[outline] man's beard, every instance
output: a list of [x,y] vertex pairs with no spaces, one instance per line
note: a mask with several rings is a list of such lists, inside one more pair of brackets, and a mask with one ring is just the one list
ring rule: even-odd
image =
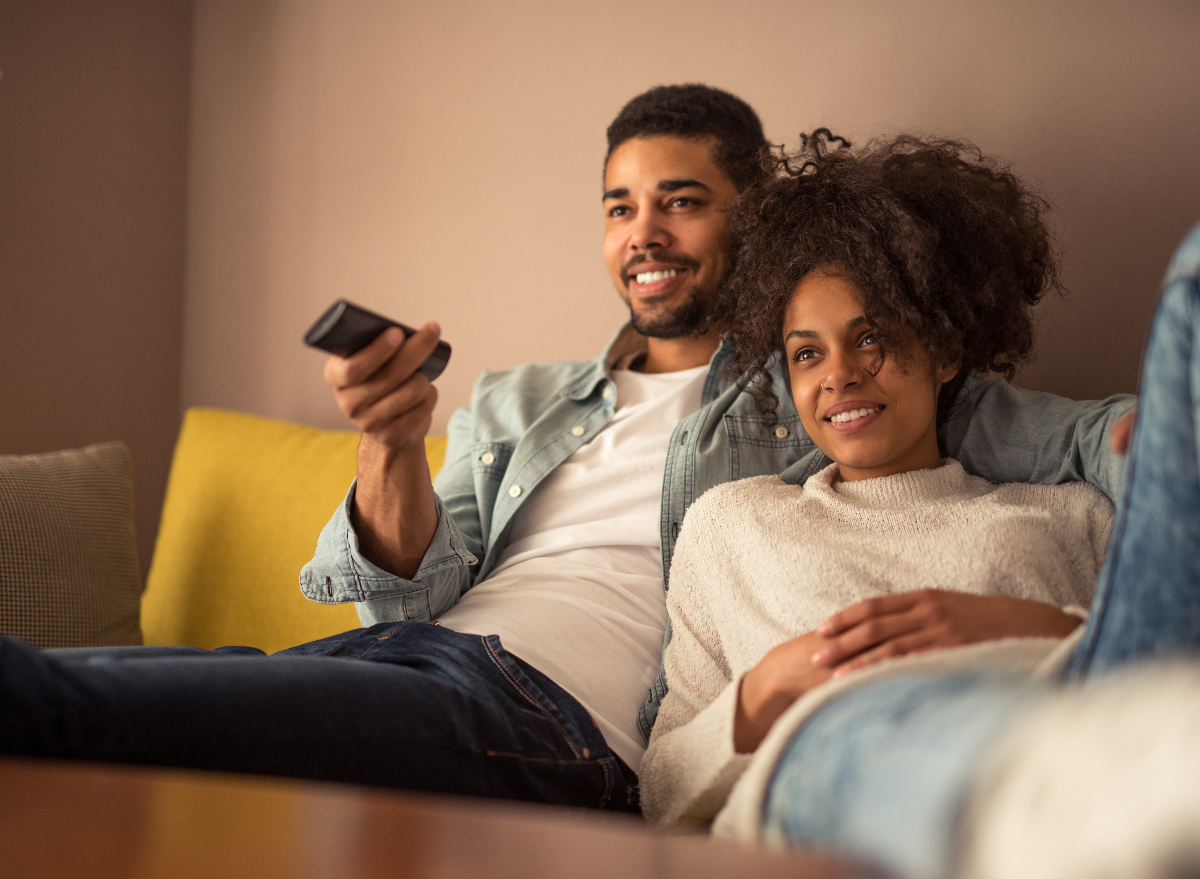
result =
[[687,292],[686,298],[672,307],[648,312],[639,313],[634,310],[632,302],[629,303],[632,326],[644,336],[662,339],[670,339],[691,336],[700,336],[707,332],[712,322],[712,309],[699,289],[693,285]]
[[[682,301],[674,305],[640,314],[634,310],[632,299],[627,301],[630,312],[632,326],[642,335],[653,338],[668,339],[702,335],[708,331],[712,322],[712,304],[716,295],[705,296],[698,286],[693,284]],[[674,254],[646,254],[635,257],[623,266],[621,274],[622,280],[627,286],[638,265],[650,261],[689,268],[694,274],[700,270],[700,262],[689,256]]]

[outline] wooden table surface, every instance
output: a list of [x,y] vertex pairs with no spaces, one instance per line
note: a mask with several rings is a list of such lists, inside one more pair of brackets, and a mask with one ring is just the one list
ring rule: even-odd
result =
[[711,877],[856,877],[868,875],[834,859],[756,851],[695,836],[667,835],[650,829],[639,818],[531,805],[404,793],[248,776],[0,758],[0,877],[43,877],[245,877],[303,879],[309,877],[489,879],[512,877],[601,877],[605,879],[707,879]]

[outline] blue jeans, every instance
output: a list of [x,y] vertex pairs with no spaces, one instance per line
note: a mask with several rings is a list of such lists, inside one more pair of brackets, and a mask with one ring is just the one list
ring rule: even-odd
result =
[[[1022,680],[991,675],[914,675],[863,686],[826,705],[796,734],[775,770],[764,811],[765,826],[798,844],[831,848],[882,864],[903,877],[941,877],[951,874],[954,823],[984,753],[1045,690]],[[1124,487],[1105,564],[1101,570],[1083,639],[1073,658],[1067,678],[1081,684],[1132,663],[1200,652],[1200,233],[1199,226],[1184,240],[1170,267],[1145,346],[1138,424],[1128,457]]]
[[254,773],[621,810],[636,809],[636,782],[608,747],[585,708],[546,676],[505,651],[496,636],[464,635],[431,623],[386,623],[317,641],[269,656],[253,648],[223,648],[213,651],[165,647],[89,648],[39,651],[18,639],[0,639],[0,749],[2,753]]

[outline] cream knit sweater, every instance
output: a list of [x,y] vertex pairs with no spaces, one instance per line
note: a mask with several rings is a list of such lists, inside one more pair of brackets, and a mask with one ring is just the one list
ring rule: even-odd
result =
[[[645,816],[657,821],[702,823],[712,820],[755,755],[736,755],[732,735],[739,679],[778,643],[812,630],[835,612],[868,597],[929,588],[1031,599],[1064,606],[1089,604],[1111,527],[1112,505],[1102,493],[1085,483],[1059,485],[995,484],[967,474],[955,460],[942,467],[858,482],[839,482],[835,464],[811,477],[801,489],[768,476],[726,483],[708,492],[690,508],[674,555],[668,601],[674,636],[664,658],[670,687],[639,770]],[[1028,671],[1059,643],[1051,639],[1011,639],[894,661],[815,688],[782,717],[756,752],[760,762],[771,762],[751,774],[758,789],[767,783],[773,761],[790,736],[822,701],[822,691],[840,692],[887,669],[930,664],[1007,664]],[[753,812],[759,790],[741,797]]]

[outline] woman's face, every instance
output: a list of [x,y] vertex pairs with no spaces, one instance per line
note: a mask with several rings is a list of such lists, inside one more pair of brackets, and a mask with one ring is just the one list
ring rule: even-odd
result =
[[842,480],[853,481],[942,466],[936,438],[937,397],[942,385],[957,373],[957,367],[935,367],[925,350],[889,351],[880,364],[882,351],[863,313],[857,289],[850,281],[830,272],[811,272],[797,286],[785,311],[783,333],[793,398],[805,429],[820,449],[840,466]]

